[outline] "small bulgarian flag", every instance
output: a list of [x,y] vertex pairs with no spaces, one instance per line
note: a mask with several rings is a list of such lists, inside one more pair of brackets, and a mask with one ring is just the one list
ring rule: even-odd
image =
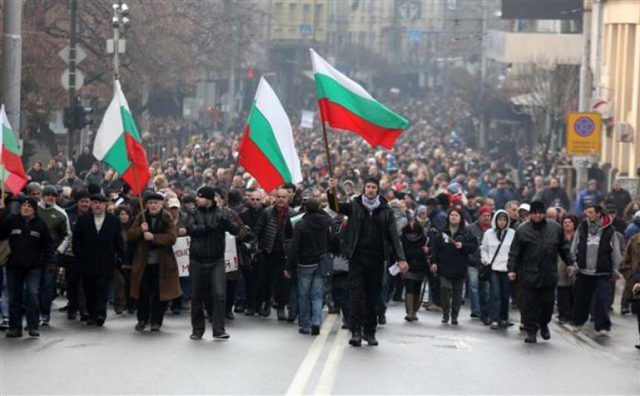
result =
[[114,169],[131,188],[134,194],[139,194],[145,187],[150,177],[145,150],[142,145],[140,135],[118,80],[114,84],[114,96],[105,113],[104,117],[96,135],[92,154],[99,160],[104,162]]
[[370,145],[374,147],[379,145],[388,149],[392,149],[397,137],[408,127],[409,123],[406,119],[392,111],[376,100],[360,85],[336,69],[311,49],[311,58],[313,67],[317,98],[323,122],[328,122],[331,127],[353,132],[363,137]]
[[27,177],[24,168],[15,136],[6,114],[4,104],[0,109],[0,122],[2,126],[0,133],[2,134],[2,149],[0,152],[0,172],[4,184],[15,196],[19,193],[27,182]]
[[262,77],[259,83],[256,94],[238,150],[239,154],[239,162],[258,182],[267,193],[286,183],[298,183],[302,181],[299,158],[294,145],[292,129],[289,119],[277,96],[266,80]]

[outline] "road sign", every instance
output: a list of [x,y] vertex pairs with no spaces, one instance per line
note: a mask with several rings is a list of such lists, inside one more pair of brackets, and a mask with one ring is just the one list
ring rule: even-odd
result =
[[573,112],[568,114],[567,119],[567,154],[575,156],[588,155],[600,155],[602,121],[600,113],[585,113]]
[[303,37],[308,37],[312,35],[313,33],[313,25],[306,23],[302,23],[304,24],[300,24],[299,27],[300,35]]
[[[85,59],[87,55],[86,53],[80,46],[76,45],[76,64],[80,63]],[[69,64],[69,54],[70,48],[68,45],[58,52],[58,54],[63,61],[67,64]]]
[[[79,89],[83,86],[84,82],[84,77],[83,73],[79,70],[76,69],[75,85],[75,89]],[[68,69],[63,72],[63,73],[61,77],[61,83],[65,90],[69,90],[69,71]]]

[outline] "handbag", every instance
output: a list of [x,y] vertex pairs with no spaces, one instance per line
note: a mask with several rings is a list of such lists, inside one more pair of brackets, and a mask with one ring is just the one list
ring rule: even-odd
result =
[[504,240],[506,236],[506,231],[504,235],[503,235],[491,261],[488,265],[482,265],[480,269],[479,279],[482,281],[489,281],[490,279],[492,269],[491,268],[500,250]]

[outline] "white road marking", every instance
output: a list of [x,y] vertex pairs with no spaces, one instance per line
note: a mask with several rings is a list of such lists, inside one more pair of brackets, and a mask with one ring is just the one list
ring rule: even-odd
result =
[[314,394],[317,395],[330,395],[337,376],[338,370],[343,354],[347,347],[347,341],[349,337],[349,332],[343,329],[339,329],[332,346],[317,384]]
[[303,394],[310,377],[313,369],[320,355],[333,326],[336,320],[337,315],[329,315],[322,326],[320,334],[314,341],[310,347],[305,358],[299,367],[285,395],[298,395]]

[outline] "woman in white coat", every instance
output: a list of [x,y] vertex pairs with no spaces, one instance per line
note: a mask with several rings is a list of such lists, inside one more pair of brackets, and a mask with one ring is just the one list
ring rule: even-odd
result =
[[491,267],[490,287],[491,291],[491,298],[489,306],[490,325],[491,329],[505,328],[511,325],[508,320],[509,304],[509,282],[507,274],[507,265],[509,254],[511,244],[515,235],[515,231],[509,227],[510,222],[510,218],[507,212],[503,210],[498,210],[492,220],[491,228],[486,230],[483,237],[481,247],[481,260],[483,265]]

